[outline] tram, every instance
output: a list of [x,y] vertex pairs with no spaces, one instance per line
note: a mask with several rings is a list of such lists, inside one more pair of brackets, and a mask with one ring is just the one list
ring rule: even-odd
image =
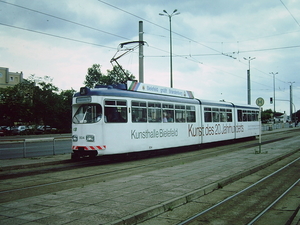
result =
[[127,84],[102,86],[104,85],[99,85],[92,89],[85,87],[80,88],[80,92],[74,94],[72,102],[72,159],[79,158],[79,157],[118,154],[163,149],[168,148],[201,144],[241,138],[252,137],[259,135],[259,108],[248,105],[240,105],[227,102],[214,102],[195,98],[192,92],[178,89],[146,84],[128,80]]

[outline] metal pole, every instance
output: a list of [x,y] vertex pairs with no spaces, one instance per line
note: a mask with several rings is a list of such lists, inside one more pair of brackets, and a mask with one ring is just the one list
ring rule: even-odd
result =
[[260,105],[259,110],[259,155],[261,152],[261,109],[262,109]]
[[276,101],[275,96],[275,75],[279,73],[278,72],[274,73],[274,72],[269,73],[273,75],[273,102],[274,106],[273,115],[274,113],[273,118],[273,122],[275,125],[275,115],[276,109],[275,104],[276,106],[276,102],[275,99]]
[[139,21],[139,82],[144,83],[144,63],[143,46],[143,21]]
[[55,155],[55,138],[53,138],[53,155]]
[[26,158],[26,139],[24,139],[23,144],[23,158]]
[[171,17],[169,14],[169,18],[170,32],[170,86],[172,89],[173,85],[173,79],[172,64],[172,38],[171,23]]
[[250,73],[250,60],[249,62],[249,70],[247,72],[247,91],[248,95],[247,93],[248,97],[248,105],[251,105],[251,88]]
[[273,101],[274,107],[274,113],[273,111],[274,115],[273,117],[274,119],[274,125],[275,123],[275,108],[276,110],[275,106],[276,102],[275,104],[275,75],[273,72],[273,91],[274,97]]
[[246,58],[244,57],[245,60],[248,60],[249,68],[247,71],[247,91],[248,101],[248,105],[251,105],[251,87],[250,72],[250,61],[254,59],[255,59],[255,57],[251,58],[252,57]]
[[290,82],[290,119],[292,123],[293,121],[293,116],[292,118],[293,114],[293,103],[292,88],[292,84],[296,82]]
[[179,15],[180,13],[176,10],[178,9],[175,9],[172,14],[168,14],[166,10],[163,10],[163,13],[159,13],[159,15],[164,16],[168,16],[169,20],[169,24],[170,38],[170,86],[172,89],[173,85],[173,78],[172,61],[172,35],[171,20],[172,16]]

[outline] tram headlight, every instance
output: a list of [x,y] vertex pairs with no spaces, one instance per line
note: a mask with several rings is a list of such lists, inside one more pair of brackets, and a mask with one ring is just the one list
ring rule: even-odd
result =
[[77,135],[73,135],[72,137],[72,141],[75,142],[79,141],[78,140],[78,136]]
[[94,142],[94,135],[86,135],[86,141],[89,142]]

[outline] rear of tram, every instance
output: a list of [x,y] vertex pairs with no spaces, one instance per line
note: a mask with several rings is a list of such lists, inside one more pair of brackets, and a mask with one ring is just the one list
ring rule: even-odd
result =
[[74,159],[87,156],[94,157],[102,153],[106,149],[106,145],[101,145],[102,142],[100,133],[101,135],[105,118],[103,115],[103,107],[101,103],[103,97],[95,95],[86,95],[89,89],[85,88],[81,88],[79,95],[75,95],[73,98],[72,107],[72,148],[73,152],[71,158]]

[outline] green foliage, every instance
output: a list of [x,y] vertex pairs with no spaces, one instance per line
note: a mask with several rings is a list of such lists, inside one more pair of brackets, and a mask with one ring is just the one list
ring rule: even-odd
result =
[[[261,115],[261,119],[263,123],[266,123],[272,121],[274,117],[274,112],[270,109],[266,109],[268,110],[264,110]],[[279,117],[279,116],[283,115],[283,113],[277,112],[275,112],[275,117]]]
[[101,65],[97,64],[93,64],[91,68],[88,68],[88,74],[86,76],[84,83],[84,85],[91,88],[95,86],[95,84],[99,83],[100,80],[104,78],[101,78],[104,76],[101,71]]
[[[72,98],[75,90],[71,90],[61,91],[51,83],[53,79],[49,76],[41,77],[32,74],[28,79],[24,79],[23,82],[12,87],[4,88],[0,88],[0,125],[13,126],[17,123],[27,125],[48,125],[56,128],[60,131],[65,131],[69,132],[71,128],[72,106]],[[125,83],[136,78],[128,71],[124,71],[122,67],[114,66],[112,70],[107,70],[107,75],[104,75],[101,71],[101,67],[99,64],[95,64],[90,68],[88,68],[88,73],[84,82],[87,87],[93,87],[97,84],[110,85],[110,84]]]
[[74,90],[61,91],[60,94],[57,87],[50,83],[43,81],[37,84],[34,75],[32,75],[29,80],[24,79],[22,83],[9,88],[0,89],[0,125],[13,126],[16,122],[19,123],[31,125],[39,125],[43,124],[52,126],[64,131],[70,131],[71,125],[71,111],[72,97],[75,92]]
[[273,118],[273,111],[270,109],[262,111],[261,116],[261,121],[265,123],[269,121],[269,120]]
[[104,75],[101,71],[101,65],[97,64],[93,64],[91,68],[88,68],[88,73],[85,78],[84,85],[88,87],[93,88],[96,84],[105,85],[110,85],[114,84],[125,83],[129,80],[133,80],[136,78],[127,70],[125,71],[122,67],[116,66],[114,66],[112,70],[107,70],[107,75]]

